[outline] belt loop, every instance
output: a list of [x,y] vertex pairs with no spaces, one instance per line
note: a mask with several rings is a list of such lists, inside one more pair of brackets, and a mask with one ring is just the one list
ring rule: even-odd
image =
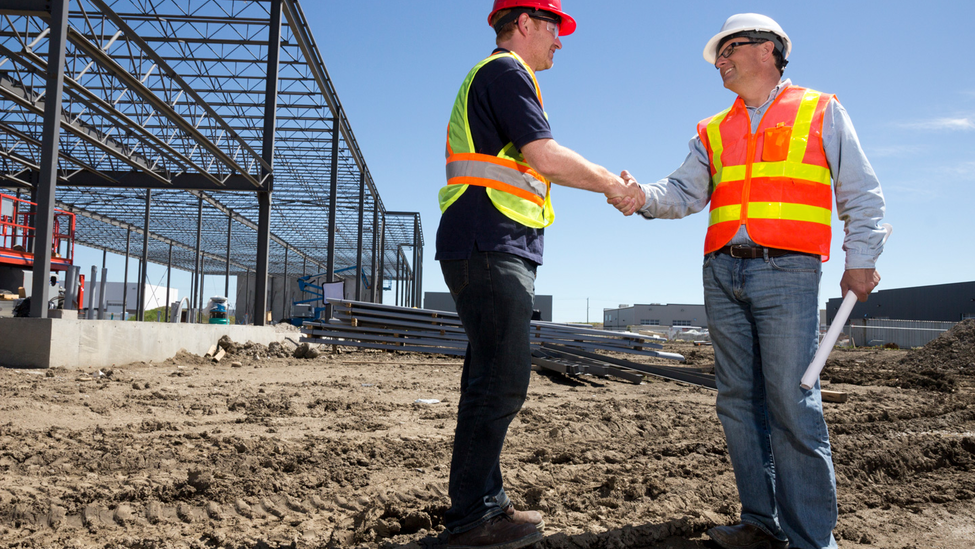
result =
[[769,261],[769,248],[765,247],[762,247],[763,257],[765,262],[768,263]]

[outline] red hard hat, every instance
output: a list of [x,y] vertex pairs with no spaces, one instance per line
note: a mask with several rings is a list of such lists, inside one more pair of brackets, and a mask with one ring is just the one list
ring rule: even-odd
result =
[[488,18],[489,25],[496,12],[501,10],[522,7],[535,8],[551,12],[561,17],[560,29],[559,36],[564,36],[572,34],[576,28],[576,22],[572,17],[562,11],[561,4],[561,0],[495,0],[493,8]]

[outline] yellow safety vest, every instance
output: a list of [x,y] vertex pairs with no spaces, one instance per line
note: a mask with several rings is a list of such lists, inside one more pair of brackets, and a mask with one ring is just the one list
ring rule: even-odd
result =
[[533,72],[515,52],[498,52],[478,63],[469,73],[459,91],[450,117],[446,147],[446,169],[447,185],[439,190],[439,202],[442,213],[472,185],[485,187],[488,196],[496,208],[507,217],[528,227],[539,229],[551,225],[554,220],[554,212],[550,198],[551,183],[527,164],[523,156],[511,142],[507,143],[496,156],[476,153],[468,117],[468,91],[477,72],[489,62],[504,56],[515,58],[531,75],[540,104],[542,99],[539,87]]

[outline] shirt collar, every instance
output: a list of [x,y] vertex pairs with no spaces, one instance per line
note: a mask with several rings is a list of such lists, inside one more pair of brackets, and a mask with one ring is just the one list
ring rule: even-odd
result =
[[791,79],[787,79],[780,81],[776,87],[772,89],[766,102],[758,107],[748,107],[748,109],[753,110],[763,110],[768,107],[771,102],[787,87],[792,86]]

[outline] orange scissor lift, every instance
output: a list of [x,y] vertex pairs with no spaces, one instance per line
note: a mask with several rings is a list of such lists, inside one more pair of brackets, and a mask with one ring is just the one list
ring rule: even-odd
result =
[[[32,270],[35,256],[33,252],[35,227],[34,218],[35,203],[10,195],[0,194],[0,268],[15,268]],[[66,271],[73,263],[75,232],[75,215],[56,208],[54,214],[50,271]]]

